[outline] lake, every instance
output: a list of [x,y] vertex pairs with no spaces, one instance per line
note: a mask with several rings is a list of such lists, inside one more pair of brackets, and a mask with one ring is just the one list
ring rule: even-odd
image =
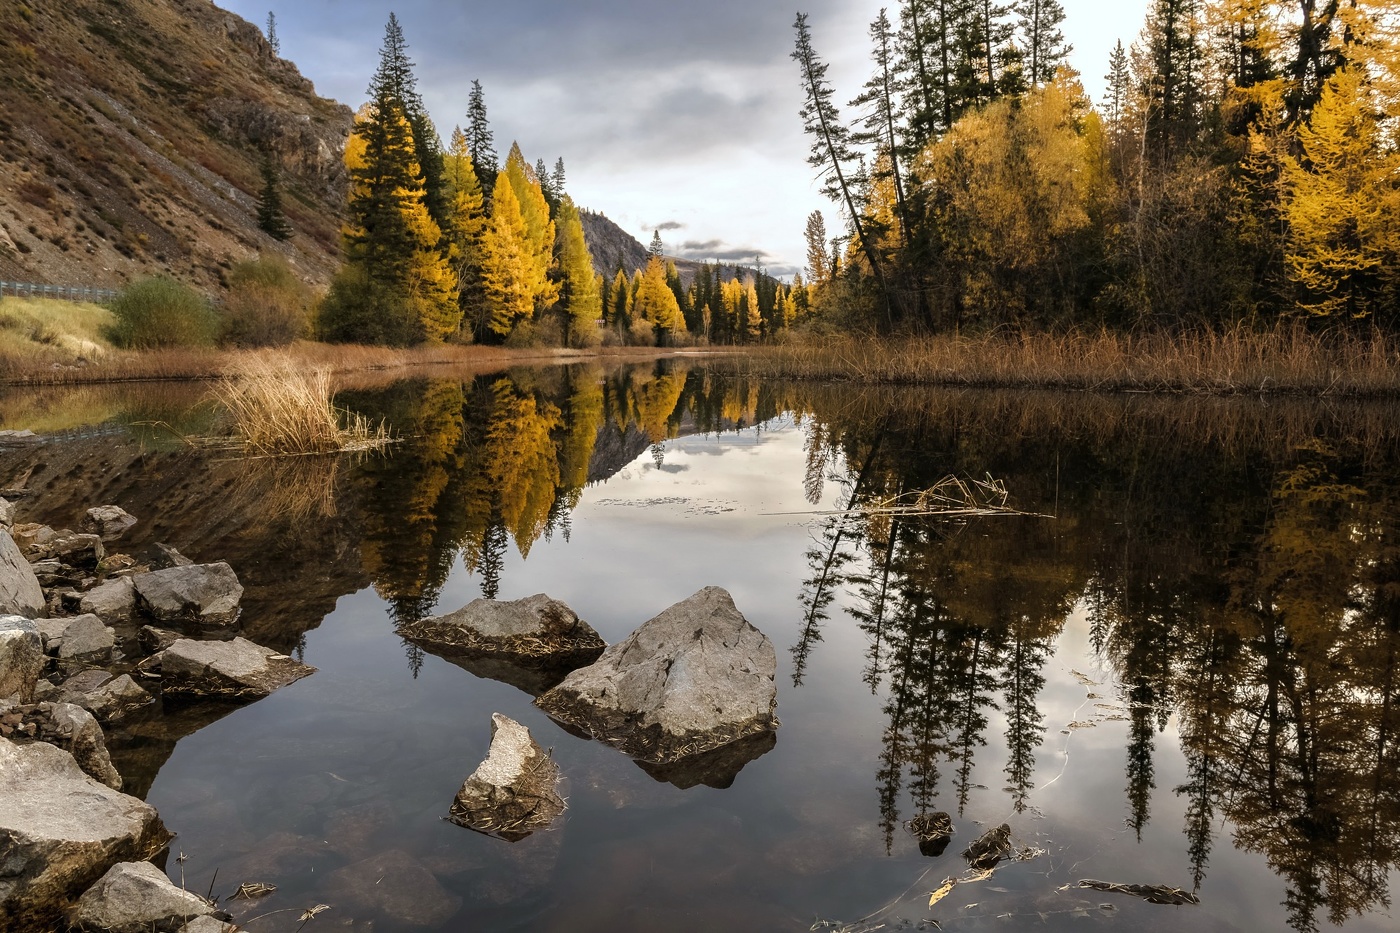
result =
[[[1396,930],[1390,899],[1400,848],[1400,413],[1395,406],[1119,395],[986,393],[759,382],[674,360],[624,368],[569,366],[345,388],[338,404],[383,421],[401,441],[381,455],[250,461],[183,442],[219,430],[219,415],[195,387],[165,385],[8,392],[0,427],[47,431],[45,443],[0,451],[0,480],[29,476],[18,519],[72,527],[89,505],[119,504],[142,520],[117,549],[142,557],[161,541],[197,560],[229,560],[247,587],[239,633],[316,666],[317,673],[251,706],[192,705],[143,713],[109,729],[108,742],[128,790],[152,802],[176,836],[164,868],[191,889],[226,896],[243,881],[277,884],[275,895],[225,905],[251,931],[296,931],[304,910],[329,904],[305,929],[567,931],[1052,930]],[[565,731],[532,705],[530,693],[407,645],[395,628],[481,597],[515,599],[542,592],[565,602],[612,644],[669,606],[707,586],[721,586],[778,651],[778,733],[716,767],[662,770]],[[486,755],[494,711],[523,722],[559,764],[570,809],[552,829],[511,844],[446,822],[453,795]],[[1016,856],[980,873],[959,856],[971,841],[1006,822]],[[906,823],[941,810],[956,828],[946,852],[920,843]],[[1172,907],[1082,882],[1177,887],[1200,902]]]

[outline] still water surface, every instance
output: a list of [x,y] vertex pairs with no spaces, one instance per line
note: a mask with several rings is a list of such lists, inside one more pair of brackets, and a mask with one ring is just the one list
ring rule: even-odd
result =
[[[68,523],[97,495],[146,518],[130,547],[168,540],[200,560],[229,559],[249,586],[242,626],[249,638],[296,653],[319,672],[249,708],[187,708],[141,719],[111,735],[117,765],[178,835],[167,870],[193,889],[227,893],[244,880],[278,884],[275,896],[231,907],[250,931],[296,930],[301,910],[329,905],[306,929],[572,931],[888,929],[1397,930],[1389,902],[1400,846],[1400,480],[1395,410],[1234,401],[901,391],[759,384],[669,362],[625,371],[583,367],[423,380],[341,394],[341,403],[386,421],[404,440],[390,455],[358,461],[248,464],[169,446],[151,423],[210,425],[211,414],[170,391],[91,406],[117,433],[96,439],[77,433],[46,445],[32,519]],[[395,624],[485,595],[508,600],[542,592],[566,602],[611,642],[705,585],[722,586],[779,651],[777,743],[738,770],[660,781],[614,750],[567,734],[531,705],[531,695],[406,646]],[[553,830],[510,845],[443,820],[459,784],[485,756],[493,711],[523,721],[562,767],[570,810]],[[1000,480],[1019,514],[952,519],[890,510],[949,475]],[[983,878],[958,857],[969,841],[1005,821],[1022,856]],[[1201,903],[1177,908],[1077,886],[1080,879],[1182,887]],[[903,822],[937,810],[951,813],[957,832],[946,852],[929,858]],[[948,878],[962,881],[929,907]]]

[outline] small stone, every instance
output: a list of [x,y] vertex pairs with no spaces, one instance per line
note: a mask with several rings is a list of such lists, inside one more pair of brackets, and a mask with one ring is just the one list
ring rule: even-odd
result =
[[22,703],[32,702],[37,684],[46,663],[40,634],[37,625],[31,620],[18,616],[0,616],[0,699],[15,697]]
[[314,673],[316,669],[241,638],[225,642],[179,640],[154,658],[160,665],[162,690],[166,696],[244,701],[264,698],[279,689]]
[[492,715],[492,740],[487,758],[465,782],[450,808],[449,819],[458,825],[511,841],[521,840],[538,830],[548,827],[567,807],[555,789],[561,777],[558,766],[534,739],[526,727],[499,713]]
[[137,575],[131,578],[136,592],[138,607],[163,624],[189,622],[219,626],[231,624],[237,619],[243,588],[232,568],[225,561],[212,564],[179,566]]
[[137,523],[137,519],[119,507],[110,505],[89,509],[81,525],[84,531],[99,535],[104,542],[117,539]]
[[175,933],[195,917],[212,915],[216,908],[200,896],[176,887],[164,873],[149,862],[125,862],[115,865],[79,898],[74,915],[75,924],[79,929],[102,931],[108,933]]

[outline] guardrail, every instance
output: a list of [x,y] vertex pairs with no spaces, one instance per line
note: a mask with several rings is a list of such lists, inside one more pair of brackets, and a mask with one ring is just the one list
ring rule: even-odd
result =
[[0,281],[0,298],[7,294],[20,297],[47,298],[61,300],[99,302],[113,300],[119,292],[112,289],[78,286],[61,286],[33,283],[25,283]]

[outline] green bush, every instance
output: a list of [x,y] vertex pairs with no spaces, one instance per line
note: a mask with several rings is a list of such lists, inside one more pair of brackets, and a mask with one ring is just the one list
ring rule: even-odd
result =
[[417,310],[411,301],[376,282],[359,266],[347,262],[335,275],[328,292],[317,309],[315,330],[318,338],[327,342],[407,346],[422,341]]
[[309,287],[299,280],[289,265],[278,256],[242,262],[233,268],[229,276],[229,292],[224,302],[224,344],[241,347],[284,346],[308,334],[310,327],[310,309],[313,296]]
[[187,286],[166,277],[140,279],[122,290],[109,306],[116,319],[108,336],[116,346],[133,349],[213,346],[221,327],[218,317],[205,299]]

